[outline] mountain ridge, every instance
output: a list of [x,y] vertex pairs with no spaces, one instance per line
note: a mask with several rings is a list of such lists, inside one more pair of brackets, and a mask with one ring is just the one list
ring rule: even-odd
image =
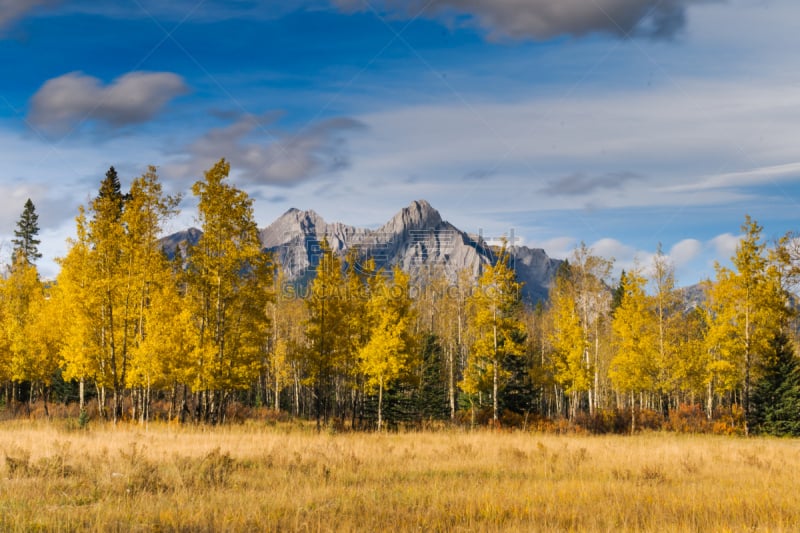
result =
[[[334,252],[343,256],[351,249],[356,248],[360,259],[374,258],[378,268],[397,265],[411,274],[436,267],[443,268],[448,277],[454,280],[460,270],[468,269],[476,279],[485,267],[497,261],[495,250],[479,236],[470,235],[451,224],[426,200],[416,200],[400,210],[378,229],[361,228],[338,222],[328,222],[314,210],[301,210],[293,206],[258,232],[264,250],[273,253],[281,264],[287,281],[305,283],[311,280],[317,263],[320,243],[325,238]],[[523,300],[530,305],[546,299],[551,283],[562,260],[550,258],[543,249],[512,245],[509,249],[511,266],[515,269],[519,281],[523,282],[522,293]],[[187,245],[196,244],[202,233],[195,227],[168,236],[163,239],[165,250],[172,255],[179,247],[184,252]]]

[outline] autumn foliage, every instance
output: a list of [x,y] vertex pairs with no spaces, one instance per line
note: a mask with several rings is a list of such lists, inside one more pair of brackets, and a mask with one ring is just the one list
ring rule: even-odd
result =
[[78,211],[75,229],[56,280],[43,282],[36,271],[38,229],[33,203],[26,203],[16,234],[15,251],[0,283],[0,370],[6,414],[44,410],[74,402],[82,416],[144,422],[159,419],[217,424],[270,412],[277,417],[315,419],[317,428],[353,429],[444,426],[453,424],[601,433],[664,429],[681,433],[749,431],[797,434],[800,394],[795,348],[796,326],[792,294],[800,269],[797,240],[791,233],[771,247],[764,242],[759,225],[748,217],[730,267],[716,266],[716,279],[703,282],[703,296],[690,301],[677,286],[672,265],[663,253],[612,280],[613,263],[581,244],[555,275],[548,300],[532,308],[523,305],[513,267],[513,253],[506,245],[493,250],[495,262],[456,274],[435,268],[406,271],[361,255],[356,247],[342,254],[323,240],[308,286],[287,292],[282,267],[261,245],[250,196],[229,182],[230,165],[222,159],[192,186],[202,235],[196,244],[183,243],[168,257],[160,240],[167,222],[177,214],[180,197],[165,194],[153,166],[124,191],[113,166],[102,180],[96,197]]

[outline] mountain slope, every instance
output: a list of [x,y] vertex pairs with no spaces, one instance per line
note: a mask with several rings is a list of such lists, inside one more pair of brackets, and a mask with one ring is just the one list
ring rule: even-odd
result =
[[[356,248],[361,259],[374,258],[378,267],[389,267],[397,265],[413,275],[425,269],[442,268],[452,280],[460,270],[468,269],[477,277],[484,268],[496,261],[495,251],[485,242],[462,231],[443,219],[438,211],[425,200],[417,200],[401,210],[381,227],[375,230],[355,227],[340,223],[327,223],[317,212],[291,209],[260,231],[260,239],[265,250],[273,253],[279,259],[288,281],[304,283],[312,279],[318,260],[320,242],[325,238],[334,252],[344,255],[348,250]],[[561,261],[549,258],[543,250],[514,245],[511,249],[511,263],[523,284],[523,297],[529,305],[546,298],[550,284]],[[199,230],[193,228],[164,238],[165,248],[171,254],[180,246],[196,243],[200,235]]]

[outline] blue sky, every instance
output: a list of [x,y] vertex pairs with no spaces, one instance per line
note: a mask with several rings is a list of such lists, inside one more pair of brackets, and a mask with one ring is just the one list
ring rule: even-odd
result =
[[513,231],[526,245],[544,248],[553,257],[566,257],[582,241],[623,268],[647,262],[659,243],[673,257],[680,285],[713,275],[713,262],[730,257],[746,213],[763,225],[768,239],[797,228],[800,185],[800,71],[798,62],[800,6],[793,0],[343,0],[228,1],[202,0],[0,0],[0,138],[4,159],[0,179],[0,256],[8,257],[14,227],[26,198],[32,198],[40,215],[44,275],[55,275],[54,258],[64,254],[78,207],[93,197],[108,166],[115,165],[125,184],[154,164],[169,191],[185,193],[181,216],[170,223],[170,232],[195,224],[190,187],[221,156],[231,160],[233,181],[254,196],[258,225],[265,226],[291,207],[316,210],[327,220],[374,228],[415,199],[425,198],[451,222],[465,231],[496,237]]

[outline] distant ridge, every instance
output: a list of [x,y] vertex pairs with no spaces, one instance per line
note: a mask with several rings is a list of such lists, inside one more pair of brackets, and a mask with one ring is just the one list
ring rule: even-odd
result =
[[[327,223],[316,211],[291,208],[259,232],[264,250],[274,253],[280,261],[288,281],[308,282],[312,277],[317,261],[319,243],[326,238],[333,251],[344,256],[351,248],[357,248],[360,258],[373,257],[378,267],[397,265],[411,273],[435,267],[441,268],[453,278],[462,270],[468,269],[476,278],[483,269],[497,260],[494,249],[479,237],[469,235],[443,219],[440,213],[425,200],[417,200],[402,209],[377,230],[356,227],[337,222]],[[549,288],[561,261],[548,257],[544,250],[522,246],[511,246],[509,252],[519,281],[523,282],[523,299],[530,305],[547,298]],[[171,254],[187,244],[196,244],[202,234],[199,229],[191,228],[163,238],[165,250]]]

